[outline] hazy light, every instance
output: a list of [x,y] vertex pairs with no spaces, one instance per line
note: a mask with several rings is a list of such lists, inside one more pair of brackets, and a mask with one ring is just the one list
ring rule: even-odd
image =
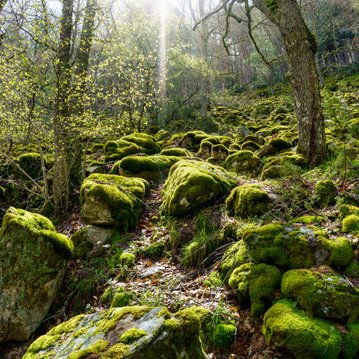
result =
[[163,100],[166,96],[167,89],[166,84],[166,71],[167,73],[166,64],[166,51],[167,53],[166,46],[166,25],[168,9],[168,0],[157,0],[157,4],[159,12],[160,18],[159,46],[159,95]]

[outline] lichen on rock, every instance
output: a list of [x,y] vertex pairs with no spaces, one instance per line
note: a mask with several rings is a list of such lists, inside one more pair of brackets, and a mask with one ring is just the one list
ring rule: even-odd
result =
[[63,277],[66,261],[73,253],[73,244],[66,236],[56,232],[55,228],[49,219],[44,216],[11,207],[5,214],[0,234],[0,271],[1,275],[0,282],[0,343],[9,340],[15,340],[22,341],[28,339],[41,323],[48,311]]
[[84,358],[92,354],[102,359],[114,358],[119,359],[135,358],[142,359],[155,359],[159,358],[166,359],[178,358],[191,359],[195,358],[202,359],[206,358],[200,338],[201,316],[207,311],[194,308],[188,308],[172,315],[166,308],[155,308],[139,306],[112,308],[103,312],[77,316],[51,330],[45,335],[39,338],[32,344],[24,355],[23,359],[42,359],[49,358],[60,359],[71,358],[75,359]]
[[80,193],[82,206],[81,211],[81,216],[86,223],[93,225],[116,227],[121,230],[133,227],[137,221],[140,213],[140,202],[143,199],[148,187],[148,181],[138,178],[130,178],[114,175],[96,174],[92,174],[83,182]]

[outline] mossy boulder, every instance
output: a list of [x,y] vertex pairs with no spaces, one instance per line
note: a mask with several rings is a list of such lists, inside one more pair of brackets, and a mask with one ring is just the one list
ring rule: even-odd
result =
[[276,293],[280,286],[282,274],[279,269],[273,266],[262,263],[258,264],[246,263],[235,269],[232,273],[229,279],[228,284],[237,291],[239,303],[243,305],[249,300],[251,307],[251,315],[256,318],[264,314],[267,305],[273,300]]
[[[192,132],[188,132],[183,135],[179,142],[179,147],[184,148],[196,150],[198,150],[201,141],[210,137],[209,135],[202,131],[190,131]],[[218,143],[218,142],[219,141],[215,142]]]
[[191,157],[194,155],[190,151],[184,148],[172,147],[168,147],[170,148],[166,148],[161,151],[161,155],[168,156],[189,157]]
[[211,150],[213,145],[214,144],[210,142],[205,140],[202,140],[200,144],[200,147],[197,154],[202,158],[206,159],[210,157],[211,157]]
[[258,153],[258,157],[261,158],[274,155],[284,150],[290,149],[292,147],[291,143],[283,139],[279,138],[275,138],[275,139],[270,140],[267,145],[264,146]]
[[217,160],[224,161],[228,155],[228,149],[222,144],[216,144],[218,145],[213,145],[211,148],[211,157]]
[[322,180],[324,181],[319,181],[316,185],[315,190],[315,194],[317,198],[318,205],[323,208],[324,207],[335,204],[336,200],[337,191],[336,187],[332,181],[330,180]]
[[254,152],[259,149],[260,149],[260,145],[257,143],[253,141],[244,141],[241,146],[241,150],[248,150]]
[[343,219],[342,226],[342,231],[347,233],[351,232],[355,233],[359,233],[359,215],[352,214],[352,215],[347,216]]
[[172,314],[165,308],[155,308],[135,306],[131,307],[112,308],[107,311],[86,315],[80,315],[51,329],[47,334],[40,337],[32,343],[22,359],[43,359],[53,357],[76,359],[88,357],[92,355],[102,359],[114,358],[119,359],[133,358],[140,359],[169,359],[176,358],[191,359],[195,358],[201,359],[206,357],[199,336],[201,325],[201,317],[198,311],[191,308]]
[[227,193],[235,186],[236,182],[232,175],[220,167],[201,161],[197,161],[181,160],[172,166],[167,179],[164,185],[163,194],[163,202],[161,208],[162,215],[176,216],[180,216],[194,211],[201,208],[214,200]]
[[305,226],[297,227],[278,224],[269,224],[256,229],[246,231],[242,238],[251,256],[255,262],[262,262],[284,268],[292,269],[299,268],[309,268],[314,266],[327,265],[332,265],[343,269],[351,263],[353,256],[353,252],[351,244],[349,240],[343,237],[333,239],[329,239],[325,231],[316,228],[312,226]]
[[349,205],[346,204],[342,205],[341,205],[339,209],[340,213],[340,215],[342,218],[347,216],[350,215],[354,215],[352,214],[359,216],[359,207],[353,205]]
[[359,352],[359,323],[357,322],[358,323],[353,323],[348,325],[346,329],[347,329],[347,331],[344,336],[343,339],[343,355],[342,355],[344,359],[351,359],[358,358]]
[[263,329],[263,333],[267,343],[271,346],[281,348],[285,348],[291,352],[297,359],[319,359],[323,358],[330,359],[337,359],[342,349],[342,339],[334,324],[320,319],[310,317],[304,312],[296,309],[296,303],[286,300],[282,300],[277,303],[267,311],[264,317]]
[[269,211],[269,205],[271,201],[268,193],[254,186],[250,185],[245,185],[234,188],[229,196],[226,201],[226,206],[228,211],[231,215],[240,217],[245,218],[257,216],[260,216]]
[[225,161],[223,166],[228,170],[238,173],[238,174],[255,175],[258,170],[260,163],[260,159],[251,151],[246,150],[242,150],[234,153],[228,156]]
[[[25,153],[21,155],[17,158],[17,162],[21,169],[28,174],[31,178],[36,179],[40,178],[42,175],[41,159],[41,155],[39,153],[31,152],[29,153]],[[22,177],[26,176],[22,173],[20,173],[21,177]]]
[[249,251],[243,240],[240,240],[234,244],[227,249],[222,258],[220,268],[222,277],[228,280],[231,274],[234,270],[236,268],[242,264],[252,261]]
[[115,175],[97,174],[92,174],[84,180],[80,191],[81,205],[81,218],[88,224],[102,226],[116,227],[119,229],[127,229],[133,227],[136,223],[140,214],[141,202],[148,188],[148,181],[138,178],[129,178]]
[[129,142],[141,147],[142,148],[144,153],[149,154],[155,154],[160,152],[160,147],[156,142],[153,136],[149,135],[145,133],[139,133],[138,132],[122,137],[121,140]]
[[7,211],[4,217],[0,234],[0,308],[0,343],[9,340],[23,341],[28,339],[37,328],[45,317],[48,311],[63,277],[66,263],[73,251],[73,243],[64,235],[57,233],[51,221],[44,216],[11,207]]
[[265,165],[263,166],[261,176],[262,179],[271,179],[289,176],[293,175],[293,172],[298,172],[302,168],[306,167],[307,163],[305,159],[302,155],[290,153],[286,154],[279,155],[274,157],[269,157]]
[[297,269],[286,272],[283,276],[281,287],[282,292],[284,296],[291,298],[298,302],[301,308],[308,312],[312,315],[323,318],[338,319],[349,319],[354,322],[357,318],[359,313],[359,289],[356,288],[342,276],[336,273],[329,268],[325,270],[311,269]]
[[182,159],[176,156],[154,155],[146,156],[131,155],[133,156],[128,156],[117,162],[116,162],[111,171],[111,173],[125,176],[130,177],[138,177],[143,178],[147,180],[156,180],[163,179],[168,173],[173,164]]

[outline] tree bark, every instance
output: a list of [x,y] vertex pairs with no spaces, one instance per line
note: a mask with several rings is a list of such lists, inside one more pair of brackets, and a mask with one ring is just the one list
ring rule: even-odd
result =
[[76,53],[75,64],[75,81],[76,85],[74,91],[74,105],[71,111],[77,114],[82,114],[84,110],[86,89],[87,81],[87,74],[89,66],[89,61],[93,38],[94,30],[95,19],[97,7],[97,0],[87,0],[84,17],[82,30],[80,40],[79,47]]
[[54,118],[54,145],[55,149],[54,156],[54,180],[53,185],[54,201],[55,207],[57,211],[63,210],[67,210],[69,202],[70,188],[70,171],[69,166],[71,154],[67,146],[69,139],[69,118],[70,114],[69,105],[69,99],[71,82],[70,61],[72,30],[73,0],[63,0],[63,5],[61,22],[60,37],[57,60],[58,60],[57,73],[57,93],[56,114]]
[[297,151],[307,159],[310,167],[314,167],[322,163],[326,155],[326,150],[324,126],[324,118],[322,113],[321,104],[320,88],[315,60],[316,46],[316,40],[307,27],[301,14],[299,6],[296,0],[253,0],[253,4],[274,24],[278,27],[284,42],[289,63],[290,75],[294,93],[294,105],[298,121],[298,146]]

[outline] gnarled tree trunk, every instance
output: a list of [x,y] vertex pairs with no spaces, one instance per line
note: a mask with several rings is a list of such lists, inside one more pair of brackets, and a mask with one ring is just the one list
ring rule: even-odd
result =
[[318,165],[323,161],[326,155],[326,150],[324,126],[324,119],[321,108],[321,100],[318,76],[315,60],[316,46],[316,41],[314,37],[308,29],[301,14],[299,6],[296,0],[253,0],[254,5],[273,23],[278,27],[284,42],[289,62],[290,76],[294,92],[295,108],[298,120],[298,130],[299,138],[297,151],[301,154],[308,160],[310,167]]

